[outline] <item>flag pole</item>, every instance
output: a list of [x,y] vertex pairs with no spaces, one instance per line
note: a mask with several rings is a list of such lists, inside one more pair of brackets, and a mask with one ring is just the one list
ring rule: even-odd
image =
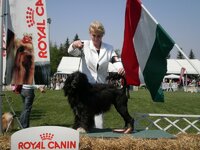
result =
[[0,24],[1,22],[0,27],[0,49],[1,47],[0,54],[0,135],[4,134],[3,133],[2,128],[2,118],[1,120],[2,116],[2,97],[3,95],[2,90],[3,84],[2,80],[3,74],[3,26],[4,10],[3,8],[4,4],[4,0],[0,0],[0,16],[1,14],[0,19]]
[[175,46],[179,51],[186,59],[190,64],[197,72],[200,76],[200,73],[198,69],[196,67],[190,60],[187,56],[176,43]]
[[[185,53],[181,50],[179,46],[175,43],[175,45],[174,45],[186,59],[190,64],[197,72],[200,76],[200,73],[198,69],[196,67],[190,60]],[[158,23],[156,20],[145,7],[142,3],[141,5],[144,10],[152,19],[157,25]]]

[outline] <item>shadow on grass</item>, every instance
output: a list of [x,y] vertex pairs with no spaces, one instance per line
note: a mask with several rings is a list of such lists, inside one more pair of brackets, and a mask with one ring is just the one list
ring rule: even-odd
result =
[[32,110],[31,114],[31,118],[29,119],[33,120],[37,120],[40,119],[45,115],[45,111],[39,110],[33,109],[35,110]]
[[[30,120],[34,121],[35,120],[36,121],[41,119],[46,115],[46,111],[44,111],[40,109],[40,110],[35,109],[31,112],[31,116]],[[56,123],[57,122],[53,123],[50,123],[44,122],[40,124],[37,125],[40,126],[59,126],[68,127],[72,127],[73,125],[74,124],[69,124],[71,123],[67,124],[58,122]]]
[[41,125],[44,126],[59,126],[72,128],[73,124],[55,124],[57,123],[53,124],[44,123],[44,124]]

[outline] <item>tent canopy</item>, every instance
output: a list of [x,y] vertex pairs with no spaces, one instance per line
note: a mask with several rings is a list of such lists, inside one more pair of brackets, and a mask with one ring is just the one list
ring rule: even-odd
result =
[[166,79],[179,79],[181,77],[179,75],[171,74],[169,75],[167,75],[163,78]]
[[62,58],[58,66],[57,71],[58,73],[65,74],[70,74],[78,70],[79,65],[80,61],[80,57],[62,57]]
[[167,74],[180,74],[181,70],[181,68],[185,67],[184,68],[186,69],[185,73],[188,74],[198,74],[199,71],[200,73],[200,61],[197,59],[190,59],[191,62],[195,67],[198,71],[198,72],[195,70],[193,66],[189,63],[187,59],[168,59],[167,62]]
[[[185,73],[188,74],[198,74],[198,73],[189,62],[185,59],[168,59],[167,62],[167,74],[180,74],[182,66],[183,67],[186,69]],[[80,57],[62,57],[62,58],[59,65],[58,64],[57,73],[70,74],[74,72],[75,71],[77,71],[80,63]],[[198,70],[200,73],[200,61],[197,59],[190,59],[190,60],[192,63]],[[115,67],[110,63],[108,69],[109,72],[115,72],[117,71]]]
[[[57,69],[57,73],[55,74],[70,74],[80,69],[78,68],[80,63],[80,57],[62,57],[62,58],[59,64]],[[109,62],[108,71],[109,72],[117,72],[117,70],[115,66],[116,65],[114,65],[110,63]]]

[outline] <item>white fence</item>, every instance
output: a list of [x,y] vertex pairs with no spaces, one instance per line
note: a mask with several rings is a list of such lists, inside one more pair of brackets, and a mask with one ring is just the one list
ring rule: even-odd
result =
[[175,135],[182,133],[191,133],[200,134],[200,115],[186,115],[168,114],[150,114],[134,113],[135,119],[135,127],[137,131],[137,129],[148,130],[157,129],[162,130]]

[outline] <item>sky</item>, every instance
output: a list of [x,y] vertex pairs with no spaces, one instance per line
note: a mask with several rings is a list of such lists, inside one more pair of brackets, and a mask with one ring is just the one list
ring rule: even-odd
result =
[[[90,39],[88,31],[88,27],[92,21],[97,20],[103,23],[106,31],[103,41],[112,45],[113,45],[114,49],[122,49],[124,32],[124,22],[125,16],[126,0],[83,0],[85,1],[77,0],[46,0],[47,15],[52,21],[50,25],[50,41],[57,44],[59,46],[60,44],[65,42],[67,38],[72,41],[75,35],[78,34],[80,39],[87,40],[85,39]],[[200,8],[200,0],[142,0],[142,3],[151,14],[178,45],[183,49],[184,53],[188,56],[191,48],[195,56],[195,58],[200,59]],[[171,58],[176,58],[177,54],[177,50],[175,48],[171,53]]]

